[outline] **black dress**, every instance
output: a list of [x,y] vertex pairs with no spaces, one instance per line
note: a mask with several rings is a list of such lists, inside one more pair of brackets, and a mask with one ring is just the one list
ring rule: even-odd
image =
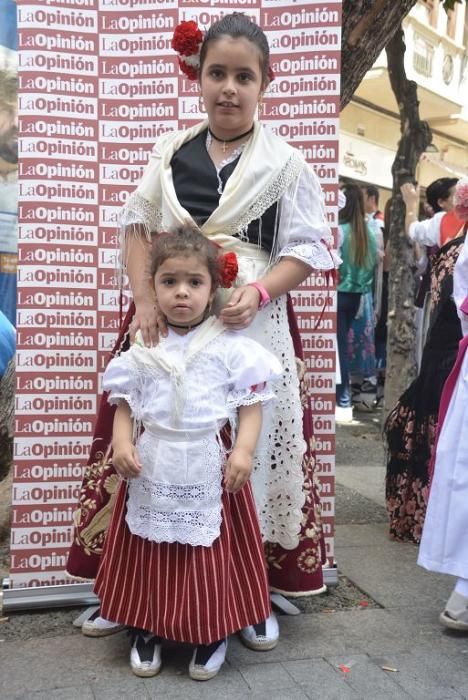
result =
[[431,259],[431,291],[432,311],[427,340],[424,348],[419,375],[402,395],[386,420],[385,433],[388,448],[386,482],[386,499],[390,522],[390,535],[396,539],[419,543],[422,533],[428,497],[429,465],[436,435],[439,406],[443,387],[456,359],[459,342],[462,338],[461,327],[453,298],[453,273],[456,261],[463,245],[464,237],[460,237],[445,244]]

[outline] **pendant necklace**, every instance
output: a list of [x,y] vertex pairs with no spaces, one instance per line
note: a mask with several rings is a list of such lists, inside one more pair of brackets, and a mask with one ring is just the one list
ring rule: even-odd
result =
[[216,136],[213,132],[209,126],[208,131],[211,137],[215,140],[223,144],[222,147],[223,153],[226,153],[226,144],[229,144],[239,140],[252,133],[254,129],[254,124],[250,129],[239,135],[233,138],[227,139],[223,139]]

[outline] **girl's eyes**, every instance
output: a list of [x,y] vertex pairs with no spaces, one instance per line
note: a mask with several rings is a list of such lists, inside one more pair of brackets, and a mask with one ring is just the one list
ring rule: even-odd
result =
[[[237,80],[242,83],[247,83],[253,79],[251,74],[242,72],[237,75]],[[222,79],[224,76],[224,72],[219,69],[213,69],[209,72],[211,77],[216,80]]]
[[[163,285],[168,286],[173,286],[176,282],[175,278],[165,278],[162,282]],[[197,278],[193,278],[195,279],[190,280],[190,284],[194,287],[198,287],[203,284],[203,281]]]

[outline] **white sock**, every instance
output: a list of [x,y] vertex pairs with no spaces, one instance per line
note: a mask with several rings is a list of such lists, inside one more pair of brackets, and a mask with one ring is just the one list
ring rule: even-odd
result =
[[458,578],[455,587],[455,591],[461,595],[468,597],[468,579],[460,578]]

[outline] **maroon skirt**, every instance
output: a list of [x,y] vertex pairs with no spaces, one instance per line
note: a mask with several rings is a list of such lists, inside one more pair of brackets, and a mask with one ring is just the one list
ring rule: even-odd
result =
[[196,644],[208,644],[228,636],[242,628],[266,619],[271,611],[267,576],[259,527],[250,484],[248,483],[236,494],[222,493],[222,521],[220,535],[209,548],[176,543],[155,543],[130,533],[125,521],[126,505],[126,484],[122,482],[119,489],[95,584],[95,591],[101,602],[101,614],[107,619],[151,632],[165,639]]
[[[109,406],[105,393],[102,398],[89,460],[84,476],[78,508],[75,515],[74,535],[68,558],[67,571],[74,578],[92,580],[96,577],[119,480],[112,465],[112,457],[110,447],[115,406]],[[304,378],[302,382],[303,428],[304,438],[307,448],[303,459],[304,485],[306,499],[303,509],[303,517],[298,546],[294,549],[288,550],[275,543],[264,543],[270,588],[288,595],[306,595],[324,591],[322,565],[326,560],[324,543],[321,525],[321,515],[318,483],[315,472],[316,467],[312,426],[312,412]],[[303,359],[301,339],[291,301],[288,294],[288,316],[290,331],[293,340],[296,357]],[[134,312],[133,304],[128,312],[112,354],[116,355],[128,346],[128,331]]]

